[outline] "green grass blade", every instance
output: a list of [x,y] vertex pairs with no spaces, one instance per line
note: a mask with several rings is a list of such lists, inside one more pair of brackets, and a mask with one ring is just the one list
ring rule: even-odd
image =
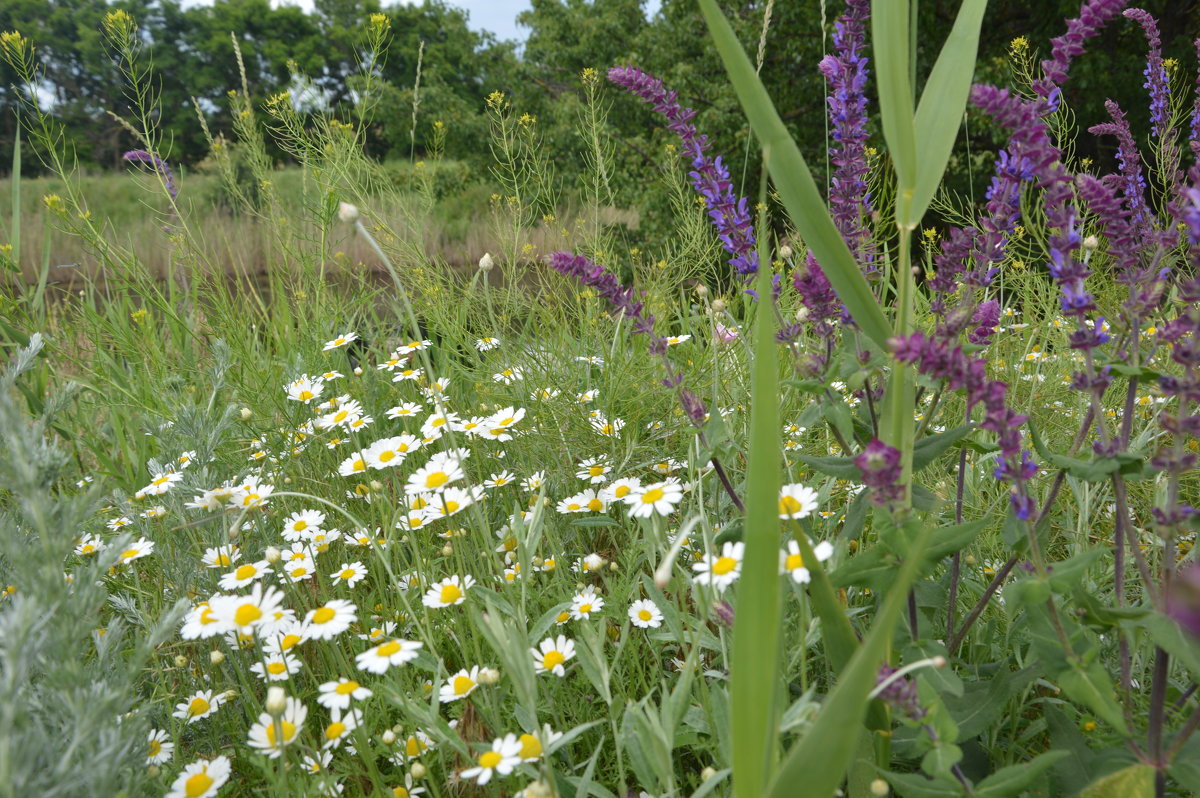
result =
[[913,118],[912,87],[909,80],[910,18],[908,0],[873,0],[871,13],[872,35],[876,64],[876,79],[879,96],[882,127],[897,177],[896,220],[899,227],[911,229],[918,223],[912,217],[912,203],[917,177],[917,159],[916,136]]
[[963,0],[958,16],[925,85],[915,116],[916,137],[921,143],[922,156],[918,163],[911,213],[912,224],[919,223],[940,184],[951,154],[967,103],[977,55],[979,36],[987,0]]
[[779,571],[780,525],[777,508],[780,471],[777,353],[774,316],[764,302],[771,292],[771,272],[760,268],[756,288],[764,301],[757,306],[751,386],[751,423],[746,495],[745,552],[739,588],[737,621],[735,625],[731,671],[734,793],[739,798],[756,798],[763,795],[775,753],[777,672],[780,630],[781,580]]
[[932,536],[933,527],[913,521],[909,528],[915,532],[915,542],[900,568],[869,633],[839,677],[836,685],[824,702],[815,722],[800,741],[791,749],[778,770],[767,794],[772,798],[785,798],[796,794],[796,785],[804,784],[804,795],[819,798],[834,795],[853,761],[859,741],[859,734],[849,732],[860,727],[867,713],[870,692],[874,687],[879,666],[883,663],[910,586],[915,578],[925,550]]
[[13,263],[19,268],[20,264],[21,248],[21,149],[20,126],[18,123],[15,137],[11,175],[11,190],[12,216],[10,238],[10,243],[12,247],[11,258]]
[[862,331],[878,346],[885,350],[891,331],[886,319],[852,254],[837,230],[803,157],[788,132],[749,59],[714,0],[699,0],[700,6],[728,74],[754,132],[763,146],[764,160],[791,220],[806,244],[812,251],[837,293]]
[[822,638],[827,659],[833,672],[840,672],[847,664],[860,644],[845,610],[823,566],[818,560],[806,535],[799,534],[796,539],[810,574],[809,594],[813,609],[822,624]]

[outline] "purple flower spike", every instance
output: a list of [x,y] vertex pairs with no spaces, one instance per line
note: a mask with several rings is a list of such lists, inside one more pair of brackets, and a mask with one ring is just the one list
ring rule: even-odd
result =
[[654,316],[645,312],[644,304],[637,300],[637,292],[621,284],[617,277],[600,265],[584,257],[565,252],[555,252],[548,256],[547,263],[559,273],[575,278],[595,291],[611,304],[614,314],[623,312],[633,323],[633,332],[650,335],[653,344],[661,339],[654,334]]
[[867,102],[865,91],[868,74],[865,46],[865,25],[869,15],[869,0],[847,0],[846,12],[836,22],[833,40],[834,52],[820,62],[819,69],[828,81],[831,92],[827,99],[834,143],[828,150],[834,168],[829,194],[830,211],[836,226],[870,280],[879,276],[870,232],[865,223],[872,210],[866,178],[869,172],[866,155],[867,129]]
[[1071,61],[1085,52],[1085,43],[1099,33],[1107,23],[1117,16],[1127,4],[1127,0],[1087,0],[1081,9],[1080,16],[1067,21],[1067,33],[1052,40],[1052,57],[1041,62],[1045,77],[1035,82],[1033,87],[1038,96],[1049,99],[1055,88],[1066,82]]
[[1142,8],[1124,10],[1123,15],[1127,18],[1137,21],[1142,27],[1149,46],[1147,64],[1143,73],[1147,81],[1143,85],[1149,92],[1151,100],[1150,109],[1150,117],[1152,125],[1152,134],[1156,137],[1160,137],[1164,134],[1168,119],[1170,92],[1169,78],[1163,62],[1161,50],[1161,39],[1157,22],[1153,16]]
[[739,274],[747,277],[757,272],[758,264],[754,233],[747,200],[735,194],[729,172],[719,155],[712,159],[706,153],[710,146],[707,136],[700,134],[691,122],[696,112],[679,104],[676,92],[667,90],[660,79],[633,67],[615,67],[608,72],[609,80],[635,95],[667,120],[667,128],[678,136],[683,146],[683,151],[691,160],[692,168],[689,177],[694,188],[705,200],[709,215],[724,249],[732,256],[728,262]]
[[140,163],[149,165],[152,170],[162,176],[173,204],[177,198],[178,191],[173,172],[167,163],[157,156],[152,154],[145,150],[130,150],[122,155],[123,160],[133,163]]
[[862,481],[871,491],[870,499],[874,505],[882,507],[887,506],[899,500],[903,490],[897,483],[901,476],[900,451],[874,438],[853,461],[862,473]]
[[1118,142],[1117,158],[1124,185],[1123,189],[1125,197],[1133,216],[1134,223],[1139,224],[1149,221],[1145,196],[1146,181],[1141,169],[1141,159],[1126,116],[1117,103],[1106,99],[1105,106],[1113,122],[1095,125],[1088,130],[1095,135],[1114,135]]

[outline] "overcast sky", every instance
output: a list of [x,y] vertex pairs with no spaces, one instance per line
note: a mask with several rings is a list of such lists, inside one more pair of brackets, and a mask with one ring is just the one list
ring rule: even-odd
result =
[[[469,11],[470,24],[473,29],[482,29],[491,31],[501,39],[515,39],[523,41],[528,36],[528,30],[517,26],[515,20],[518,13],[530,7],[530,0],[449,0],[449,4]],[[296,5],[307,10],[312,9],[312,0],[271,0],[274,5],[289,4]],[[650,15],[657,10],[661,0],[647,0],[647,11]],[[213,0],[185,0],[186,5],[210,4]],[[409,0],[408,5],[419,5],[420,3]],[[388,6],[392,0],[384,0],[383,5]]]

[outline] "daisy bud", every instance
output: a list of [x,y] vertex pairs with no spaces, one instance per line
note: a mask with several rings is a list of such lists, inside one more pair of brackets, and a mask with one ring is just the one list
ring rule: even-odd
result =
[[414,779],[422,779],[426,774],[426,769],[424,765],[418,761],[412,763],[409,770]]
[[230,527],[228,531],[228,539],[231,541],[237,540],[240,534],[239,528],[235,525]]
[[605,559],[596,553],[591,553],[584,558],[584,563],[586,570],[591,571],[599,570],[605,563]]
[[717,313],[721,313],[725,311],[727,306],[726,302],[722,299],[717,299],[712,302],[712,310]]
[[540,780],[536,780],[527,785],[523,792],[524,798],[554,798],[555,794],[551,786]]
[[273,716],[277,716],[283,712],[286,706],[286,693],[284,689],[276,686],[268,689],[265,707],[266,711]]
[[709,292],[707,288],[704,284],[697,285],[695,290],[697,295],[702,298],[708,295]]
[[341,221],[348,223],[352,223],[356,222],[359,216],[359,212],[356,206],[345,202],[340,202],[338,210],[338,216]]
[[225,661],[225,656],[223,652],[219,650],[214,650],[210,652],[209,659],[211,664],[215,666],[221,665]]
[[251,418],[254,412],[248,407],[244,407],[240,409],[240,413],[242,420],[247,420]]
[[363,372],[362,368],[360,367],[355,367],[354,372],[355,376],[361,376]]
[[795,313],[795,320],[798,322],[803,322],[807,320],[810,312],[808,308],[801,306]]
[[447,557],[453,555],[453,549],[451,545],[447,543],[441,550],[441,554]]
[[160,768],[155,765],[151,765],[146,769],[146,774],[149,779],[155,779],[159,776],[160,772]]
[[273,546],[269,546],[265,551],[264,558],[270,563],[274,563],[279,561],[281,557],[281,551],[277,548]]
[[886,781],[882,779],[876,779],[871,782],[869,789],[872,795],[881,798],[889,794],[889,787]]
[[491,685],[498,683],[500,675],[498,670],[491,668],[484,668],[479,671],[478,680],[480,684]]
[[489,253],[485,253],[480,259],[478,265],[480,270],[486,272],[491,270],[494,266],[494,262]]
[[285,477],[284,480],[284,484],[291,484],[292,482],[292,478],[290,477]]
[[382,483],[377,480],[372,480],[369,484],[370,489],[373,491],[380,491],[383,487]]
[[183,655],[177,655],[174,659],[175,666],[179,668],[186,667],[189,661],[187,657]]
[[1099,245],[1098,237],[1094,235],[1089,235],[1083,239],[1082,245],[1084,249],[1091,250],[1097,249]]
[[396,734],[390,729],[384,731],[381,736],[381,740],[384,744],[390,746],[396,741]]
[[790,259],[793,255],[793,248],[789,245],[785,244],[780,247],[779,253],[782,258],[786,259]]
[[619,570],[619,565],[615,562],[611,562],[609,565],[610,572],[611,571],[615,572]]
[[701,772],[700,777],[702,782],[706,782],[714,776],[716,775],[716,771],[713,767],[709,766],[704,768]]

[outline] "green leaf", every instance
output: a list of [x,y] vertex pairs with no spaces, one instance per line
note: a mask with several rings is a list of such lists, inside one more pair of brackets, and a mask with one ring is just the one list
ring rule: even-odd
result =
[[1068,755],[1068,751],[1050,751],[1039,756],[1030,761],[1002,768],[977,784],[974,793],[975,798],[1011,798],[1018,795],[1037,780],[1054,764]]
[[946,778],[931,780],[920,774],[907,774],[888,772],[883,772],[884,777],[902,798],[960,798],[965,795],[962,786],[955,780]]
[[911,221],[911,210],[917,175],[917,151],[913,109],[913,88],[910,82],[910,3],[906,0],[873,0],[871,11],[871,33],[875,58],[875,71],[883,132],[897,177],[896,220],[899,227],[913,229],[916,223]]
[[853,462],[852,458],[846,457],[799,455],[795,458],[799,462],[820,473],[844,479],[860,480],[862,475],[861,471]]
[[810,573],[809,592],[814,611],[821,622],[826,657],[833,672],[840,672],[847,664],[858,647],[859,641],[846,614],[846,609],[840,600],[822,564],[818,561],[806,535],[795,537]]
[[914,225],[919,223],[940,184],[951,154],[966,108],[978,53],[979,36],[987,0],[964,0],[951,31],[925,84],[914,120],[916,140],[920,142],[920,153],[909,221]]
[[1152,798],[1155,794],[1155,768],[1142,764],[1135,764],[1109,775],[1099,778],[1079,792],[1077,798]]
[[834,795],[854,757],[858,741],[857,735],[846,732],[862,723],[867,714],[870,691],[874,685],[878,669],[890,647],[897,622],[933,530],[931,526],[909,521],[919,533],[910,555],[897,570],[895,580],[883,601],[870,631],[839,675],[834,687],[822,705],[820,714],[804,736],[787,754],[773,779],[768,795],[772,798],[784,798],[795,795],[796,784],[805,784],[805,796],[821,798]]
[[1099,662],[1093,662],[1086,665],[1075,661],[1069,669],[1059,674],[1056,680],[1063,691],[1071,700],[1083,704],[1125,736],[1129,735],[1122,713],[1117,703],[1111,678]]
[[913,472],[918,471],[933,463],[939,456],[975,429],[975,424],[964,424],[937,434],[925,437],[915,443],[913,454]]
[[851,252],[835,226],[819,190],[805,161],[774,106],[754,67],[715,0],[700,0],[700,7],[731,81],[754,132],[762,144],[765,162],[789,216],[797,231],[817,259],[837,294],[860,329],[880,350],[887,351],[891,328]]
[[[762,796],[776,754],[778,661],[781,630],[781,584],[779,576],[780,523],[777,508],[780,477],[777,347],[774,339],[775,317],[771,312],[757,313],[754,331],[751,385],[750,438],[746,481],[744,538],[745,550],[739,594],[739,622],[734,626],[731,674],[734,792],[737,797]],[[768,296],[771,289],[771,272],[765,268],[759,270],[757,286],[760,296]]]
[[926,753],[922,760],[922,770],[932,776],[946,776],[950,775],[952,767],[962,760],[963,753],[960,747],[951,743],[939,743]]
[[1194,679],[1200,679],[1200,650],[1195,641],[1186,636],[1178,624],[1166,616],[1154,612],[1140,618],[1126,622],[1122,625],[1139,628],[1147,632],[1153,641],[1173,658],[1187,667]]

